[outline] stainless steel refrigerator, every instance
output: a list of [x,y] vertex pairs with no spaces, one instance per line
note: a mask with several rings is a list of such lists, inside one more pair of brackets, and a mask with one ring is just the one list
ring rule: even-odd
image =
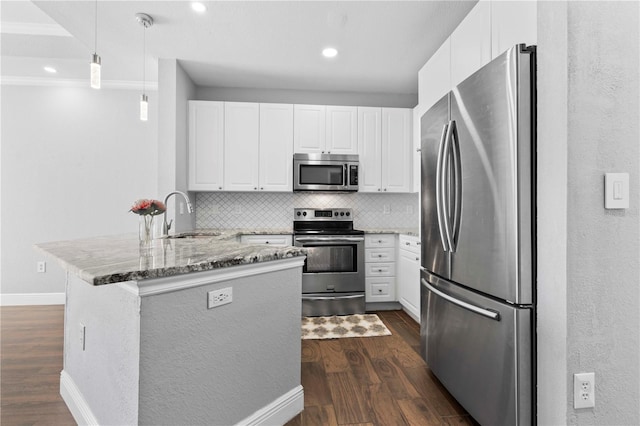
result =
[[427,111],[421,119],[421,222],[422,254],[421,283],[421,354],[433,373],[469,413],[482,425],[523,425],[535,423],[535,48],[519,45],[510,49],[462,82]]

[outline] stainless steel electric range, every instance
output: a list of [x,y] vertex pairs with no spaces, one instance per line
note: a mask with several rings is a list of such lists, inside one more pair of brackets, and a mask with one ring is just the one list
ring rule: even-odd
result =
[[364,231],[353,229],[353,213],[351,209],[338,208],[334,209],[294,209],[294,246],[304,247],[308,250],[302,277],[302,316],[342,315],[365,312],[364,236]]

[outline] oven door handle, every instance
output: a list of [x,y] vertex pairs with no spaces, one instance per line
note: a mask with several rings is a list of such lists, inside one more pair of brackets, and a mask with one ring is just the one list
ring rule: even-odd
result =
[[306,243],[309,242],[313,243],[316,242],[360,242],[364,241],[364,237],[295,237],[294,242]]
[[347,299],[352,299],[365,297],[365,295],[363,294],[357,294],[359,295],[338,296],[302,296],[302,300],[328,300]]

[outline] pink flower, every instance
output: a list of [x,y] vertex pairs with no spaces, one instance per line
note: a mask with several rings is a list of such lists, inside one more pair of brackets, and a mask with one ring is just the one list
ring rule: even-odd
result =
[[138,199],[133,205],[130,210],[132,212],[141,215],[158,215],[164,213],[166,209],[165,204],[157,200],[149,199]]

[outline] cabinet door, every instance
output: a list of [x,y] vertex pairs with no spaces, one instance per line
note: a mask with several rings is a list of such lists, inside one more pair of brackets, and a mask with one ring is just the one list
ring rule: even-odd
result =
[[287,104],[260,104],[260,131],[259,142],[260,146],[259,175],[259,189],[265,191],[277,191],[288,192],[292,191],[293,159],[293,105]]
[[451,35],[451,86],[454,87],[483,66],[491,60],[491,2],[487,1],[479,1]]
[[357,131],[357,107],[341,106],[326,106],[326,153],[339,154],[358,154]]
[[421,132],[420,134],[421,116],[425,111],[419,104],[413,109],[412,130],[412,153],[411,151],[412,159],[412,192],[419,193],[421,188],[421,156],[420,152],[421,148]]
[[416,321],[420,322],[420,255],[408,250],[400,249],[398,252],[397,278],[398,300]]
[[382,188],[381,181],[381,170],[382,164],[381,151],[381,141],[382,129],[381,125],[382,115],[382,109],[370,107],[358,107],[358,137],[359,169],[359,192],[380,192]]
[[528,45],[532,45],[537,44],[537,1],[493,1],[491,4],[491,23],[492,59],[498,56],[511,47],[517,44],[524,43]]
[[294,105],[294,153],[324,153],[325,149],[326,121],[326,107],[321,105]]
[[400,108],[382,108],[382,192],[402,192],[407,193],[412,191],[412,136],[413,132],[412,125],[412,109]]
[[189,101],[189,124],[188,147],[188,187],[190,191],[212,191],[221,190],[223,186],[224,160],[223,156],[224,136],[224,102]]
[[419,104],[422,109],[426,111],[451,89],[451,42],[449,37],[422,68],[419,72]]
[[224,189],[228,191],[253,191],[258,189],[259,145],[259,104],[255,103],[225,102],[225,138],[224,159],[225,163],[224,180]]

